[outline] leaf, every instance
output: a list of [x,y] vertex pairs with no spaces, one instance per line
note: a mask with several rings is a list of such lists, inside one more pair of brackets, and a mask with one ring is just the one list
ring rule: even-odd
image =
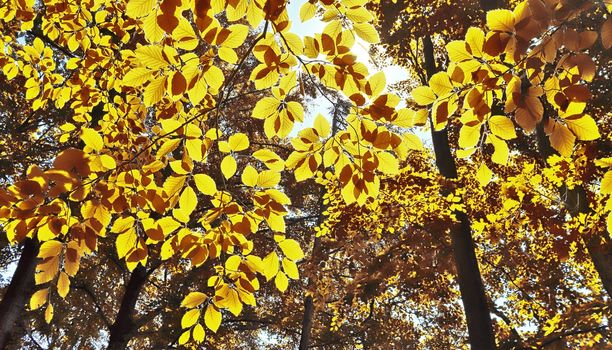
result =
[[299,274],[297,266],[295,262],[289,259],[285,258],[283,258],[282,263],[283,270],[288,277],[295,280],[299,279]]
[[378,33],[374,27],[374,26],[367,22],[365,23],[353,23],[353,28],[359,37],[365,41],[371,44],[376,44],[380,42],[380,38]]
[[184,314],[181,320],[181,326],[183,329],[188,328],[192,326],[197,323],[200,316],[200,310],[198,309],[191,309]]
[[495,163],[502,165],[506,165],[508,160],[509,154],[509,149],[505,141],[493,135],[489,135],[487,138],[487,143],[493,144],[494,148],[494,152],[490,159]]
[[145,16],[149,14],[157,2],[157,0],[129,0],[126,7],[126,15],[132,18],[137,18]]
[[446,49],[450,60],[457,63],[473,59],[473,57],[467,50],[466,41],[456,40],[450,42],[446,45]]
[[303,258],[304,254],[298,242],[292,239],[285,239],[279,243],[279,246],[283,252],[286,257],[292,260],[296,261]]
[[282,292],[285,292],[288,287],[288,279],[286,275],[281,271],[279,271],[276,276],[275,279],[275,284],[278,290]]
[[483,31],[479,28],[475,27],[470,27],[466,33],[465,40],[469,47],[473,56],[478,57],[483,57],[483,53],[484,39],[485,36]]
[[305,2],[300,8],[300,19],[303,23],[304,22],[314,17],[316,12],[317,6],[314,4],[310,2]]
[[607,50],[608,49],[612,46],[612,17],[609,17],[604,23],[601,28],[601,39],[603,47]]
[[453,88],[453,86],[447,73],[445,72],[438,72],[431,77],[429,81],[429,85],[436,96],[440,97],[445,96],[451,92]]
[[601,190],[600,190],[602,194],[612,194],[612,171],[607,171],[604,175],[604,176],[601,182]]
[[482,163],[478,169],[477,172],[477,178],[480,185],[481,186],[485,186],[489,183],[491,179],[493,174],[491,170],[488,168],[486,164]]
[[166,90],[165,84],[167,77],[165,76],[160,76],[149,82],[147,86],[144,91],[143,100],[145,106],[149,107],[155,104],[161,100],[165,93],[165,88]]
[[48,287],[37,291],[31,296],[29,304],[30,308],[30,310],[35,310],[39,308],[47,302],[48,291]]
[[181,304],[181,307],[191,308],[195,308],[201,304],[207,299],[207,295],[203,293],[199,292],[190,292],[183,300]]
[[100,151],[104,147],[104,143],[102,138],[99,133],[94,130],[90,128],[82,128],[81,138],[85,144],[87,146],[91,148],[96,151]]
[[514,32],[514,16],[512,11],[505,9],[495,9],[487,12],[486,16],[486,20],[488,28],[494,31],[510,32]]
[[320,138],[324,138],[328,136],[330,132],[331,128],[329,123],[325,117],[324,117],[320,114],[318,114],[314,122],[314,128]]
[[225,178],[228,179],[233,176],[236,172],[237,168],[237,164],[235,159],[230,155],[226,155],[223,159],[221,163],[221,170]]
[[55,240],[51,240],[45,242],[40,245],[38,257],[44,259],[49,257],[58,256],[60,253],[62,249],[63,245],[60,241]]
[[194,174],[194,180],[197,188],[201,193],[206,195],[213,196],[217,191],[216,183],[209,175],[203,174]]
[[136,244],[138,237],[134,229],[133,228],[123,233],[118,235],[115,243],[118,255],[120,259],[124,257],[132,250],[136,248]]
[[499,137],[505,140],[513,139],[517,137],[514,125],[511,119],[505,116],[499,115],[495,115],[490,117],[488,121],[489,128],[494,135]]
[[417,135],[409,133],[407,133],[403,135],[403,142],[405,142],[408,148],[409,149],[418,151],[423,150],[423,144],[421,140]]
[[184,210],[188,217],[196,208],[198,203],[197,196],[195,192],[192,187],[186,186],[182,192],[179,200],[179,204],[180,208]]
[[142,85],[148,81],[152,76],[151,72],[149,69],[142,67],[136,67],[138,68],[133,68],[129,70],[122,80],[122,84],[125,86],[134,87],[138,87]]
[[280,175],[278,172],[267,170],[260,172],[257,178],[257,186],[264,188],[271,188],[276,186],[280,181]]
[[576,137],[574,135],[566,126],[559,123],[555,122],[552,133],[549,136],[550,141],[553,148],[559,152],[562,156],[567,157],[571,156],[573,149]]
[[459,140],[458,142],[460,147],[464,149],[471,148],[476,146],[480,138],[480,125],[474,126],[463,125],[460,130],[459,136]]
[[54,314],[54,308],[52,304],[50,303],[49,303],[45,311],[44,318],[45,316],[45,322],[48,324],[50,324],[53,318]]
[[148,68],[153,69],[159,69],[166,68],[170,63],[164,58],[164,54],[162,50],[162,47],[154,45],[148,45],[146,46],[142,46],[138,48],[134,51],[136,57],[140,62],[140,63]]
[[237,133],[235,134],[230,136],[228,140],[229,147],[231,150],[236,152],[244,150],[248,148],[249,146],[249,140],[246,134],[242,133]]
[[57,283],[57,290],[59,295],[63,298],[65,298],[68,293],[70,289],[70,281],[68,276],[65,272],[61,271],[59,275]]
[[205,331],[201,324],[198,323],[193,329],[192,332],[193,338],[197,343],[201,343],[204,340],[205,336]]
[[207,307],[205,314],[205,323],[207,327],[211,330],[216,333],[221,323],[222,319],[222,314],[218,311],[214,305],[210,304]]
[[278,256],[275,252],[271,252],[262,260],[264,271],[264,275],[268,281],[272,278],[278,273],[279,269],[279,260]]
[[417,104],[424,106],[428,105],[432,103],[436,100],[436,96],[433,91],[429,86],[422,86],[415,88],[411,93],[414,100]]
[[576,137],[579,140],[585,141],[589,141],[597,139],[601,137],[598,127],[595,121],[590,115],[584,115],[580,117],[575,119],[565,119],[566,124]]
[[183,332],[179,338],[179,342],[178,340],[179,345],[183,345],[185,344],[189,341],[190,337],[190,330],[186,330],[188,331]]
[[264,163],[270,170],[278,171],[282,171],[284,168],[284,161],[277,154],[270,150],[266,149],[262,149],[253,153],[253,157]]

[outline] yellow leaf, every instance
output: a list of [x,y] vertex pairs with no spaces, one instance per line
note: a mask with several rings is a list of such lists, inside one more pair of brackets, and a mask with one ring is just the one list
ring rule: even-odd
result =
[[190,292],[183,300],[181,304],[181,307],[192,308],[194,308],[198,306],[202,303],[207,299],[207,295],[203,293],[199,292]]
[[249,146],[249,140],[246,134],[242,133],[237,133],[235,134],[230,136],[228,140],[228,145],[231,150],[236,152],[244,150],[248,148]]
[[446,48],[450,61],[458,63],[464,61],[470,60],[474,57],[467,51],[466,42],[461,40],[450,41],[446,46]]
[[151,69],[160,69],[165,68],[170,64],[164,57],[162,47],[154,45],[148,45],[146,46],[142,46],[138,48],[134,51],[136,58],[145,66]]
[[275,279],[275,284],[278,290],[282,292],[283,292],[287,289],[288,285],[288,280],[286,275],[281,271],[279,271],[276,276]]
[[132,250],[136,247],[138,237],[135,231],[135,227],[123,233],[118,235],[116,239],[116,247],[118,255],[120,259],[124,257]]
[[489,128],[494,135],[499,137],[505,140],[513,139],[517,137],[514,125],[511,119],[505,116],[499,115],[495,115],[490,117],[488,121]]
[[493,144],[494,148],[494,152],[490,159],[495,163],[502,165],[506,165],[509,155],[509,149],[505,141],[493,135],[489,135],[487,138],[487,143]]
[[470,27],[466,34],[465,40],[469,46],[471,51],[472,55],[476,57],[483,57],[484,33],[480,28],[474,27]]
[[399,173],[399,160],[390,153],[386,152],[380,152],[376,155],[379,161],[379,168],[382,173],[389,175],[395,175]]
[[139,87],[149,80],[151,76],[151,71],[143,67],[136,67],[138,68],[133,68],[129,70],[122,80],[122,85],[130,87]]
[[283,258],[282,263],[283,270],[288,277],[295,280],[299,279],[299,274],[297,266],[295,262],[289,259],[285,258]]
[[205,336],[205,331],[201,324],[198,323],[193,329],[192,332],[193,338],[197,343],[201,343],[204,340]]
[[196,193],[195,192],[192,187],[188,186],[183,190],[183,191],[180,197],[179,202],[179,206],[183,209],[190,213],[196,208],[198,202]]
[[40,247],[38,257],[44,259],[50,257],[57,256],[59,255],[61,251],[63,246],[61,242],[56,240],[51,240],[43,243]]
[[286,239],[278,243],[285,256],[290,259],[296,261],[303,258],[304,254],[298,242],[292,239]]
[[207,307],[205,314],[205,323],[207,327],[211,330],[216,333],[221,323],[222,319],[222,314],[218,311],[214,305],[210,304]]
[[284,168],[284,161],[277,154],[270,150],[266,149],[261,149],[253,153],[253,157],[264,163],[270,170],[278,171],[282,171]]
[[359,37],[365,41],[372,44],[376,44],[380,42],[379,34],[372,24],[366,22],[362,23],[353,23],[353,28]]
[[257,178],[257,186],[265,188],[271,188],[276,186],[280,181],[280,175],[278,172],[267,170],[260,172]]
[[424,106],[428,105],[432,103],[436,100],[436,96],[433,91],[429,86],[422,86],[415,88],[411,93],[414,100],[417,104]]
[[447,73],[445,72],[438,72],[431,77],[429,81],[429,85],[433,92],[439,97],[445,96],[451,92],[453,88],[453,86]]
[[475,126],[471,126],[463,125],[460,130],[459,136],[459,140],[458,142],[460,147],[464,149],[471,148],[476,146],[479,140],[480,136],[480,125]]
[[70,281],[68,276],[65,272],[61,271],[59,275],[57,282],[57,290],[59,295],[63,298],[65,298],[68,293],[70,289]]
[[598,127],[595,121],[590,115],[584,115],[576,119],[565,119],[566,124],[576,137],[579,140],[585,141],[589,141],[597,139],[601,137]]
[[116,167],[116,163],[114,159],[110,156],[106,154],[104,154],[100,156],[100,160],[105,169],[115,169]]
[[190,330],[186,330],[188,331],[183,332],[179,338],[179,342],[178,340],[179,345],[183,345],[185,344],[189,341],[190,337]]
[[329,123],[325,117],[324,117],[320,114],[318,114],[314,122],[314,128],[316,131],[319,137],[324,138],[328,136],[330,132],[331,128]]
[[487,12],[486,16],[486,20],[488,28],[494,31],[513,32],[514,30],[514,16],[511,10],[504,9],[495,9]]
[[192,326],[197,323],[200,316],[200,310],[198,309],[191,309],[184,314],[181,320],[181,326],[183,329],[188,328]]
[[216,184],[214,180],[209,176],[205,174],[196,174],[195,176],[194,174],[194,179],[197,189],[202,193],[206,195],[213,196],[217,191]]
[[81,138],[85,144],[87,146],[91,148],[96,151],[100,151],[103,148],[104,144],[102,137],[94,130],[90,128],[83,128],[82,131]]
[[485,165],[487,164],[482,163],[478,169],[477,172],[477,178],[479,182],[480,185],[484,187],[485,186],[489,183],[491,179],[493,174],[491,170]]
[[54,314],[54,308],[52,304],[50,303],[49,303],[45,311],[45,322],[48,324],[50,324],[53,318]]
[[165,93],[165,88],[166,76],[160,76],[149,82],[147,86],[144,91],[143,100],[145,106],[149,107],[153,105],[161,100]]
[[607,171],[609,172],[606,172],[601,182],[601,193],[604,194],[612,194],[612,171]]
[[414,134],[408,133],[407,133],[403,135],[403,141],[409,149],[414,150],[423,150],[423,144],[420,138]]
[[279,269],[279,260],[278,256],[275,252],[271,252],[264,258],[262,264],[263,262],[264,275],[268,281],[276,275]]
[[36,291],[32,296],[31,295],[29,306],[30,304],[30,310],[35,310],[39,308],[47,302],[48,288],[47,288]]
[[317,6],[314,4],[310,2],[306,2],[301,6],[300,11],[300,19],[303,23],[304,22],[314,17],[316,12]]
[[230,155],[226,155],[228,156],[225,156],[221,163],[221,170],[225,178],[228,179],[233,176],[236,172],[237,168],[237,164],[235,159]]
[[257,183],[258,173],[256,169],[249,165],[249,166],[245,167],[241,177],[243,184],[244,184],[250,187],[254,187]]
[[126,6],[126,15],[132,18],[137,18],[145,16],[151,11],[157,2],[157,0],[129,0]]

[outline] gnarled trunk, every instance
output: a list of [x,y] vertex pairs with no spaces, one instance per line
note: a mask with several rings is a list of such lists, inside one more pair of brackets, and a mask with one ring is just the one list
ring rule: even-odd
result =
[[37,262],[38,248],[38,243],[31,239],[26,239],[24,243],[20,258],[17,267],[0,303],[0,349],[5,349],[10,339],[15,323],[22,313],[27,299],[34,285],[34,275]]

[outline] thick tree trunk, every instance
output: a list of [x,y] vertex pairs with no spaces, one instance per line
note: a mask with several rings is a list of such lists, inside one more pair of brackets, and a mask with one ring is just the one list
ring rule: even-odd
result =
[[119,310],[116,316],[113,324],[110,329],[110,337],[107,350],[121,350],[126,349],[129,341],[133,335],[136,327],[133,317],[135,307],[141,291],[146,282],[148,275],[145,267],[141,265],[134,269],[126,286]]
[[[495,349],[495,340],[492,327],[492,323],[484,287],[475,252],[474,244],[471,234],[470,220],[464,212],[454,212],[459,222],[451,228],[452,243],[454,256],[461,296],[468,327],[469,341],[471,348],[481,350]],[[432,140],[438,169],[443,176],[450,179],[457,178],[457,171],[455,161],[452,155],[448,139],[448,130],[435,131],[432,123]],[[428,78],[436,73],[436,68],[433,47],[430,36],[426,35],[423,39],[425,66]]]
[[24,243],[20,258],[17,267],[0,303],[0,349],[5,349],[10,339],[11,333],[17,320],[23,312],[26,301],[34,285],[34,275],[37,262],[38,248],[38,243],[31,239],[26,239]]

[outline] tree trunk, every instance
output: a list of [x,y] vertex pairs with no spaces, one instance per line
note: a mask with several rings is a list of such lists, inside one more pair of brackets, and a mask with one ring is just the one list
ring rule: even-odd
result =
[[310,336],[313,322],[314,310],[313,299],[310,295],[305,298],[304,305],[304,313],[302,323],[302,328],[300,342],[299,346],[299,350],[307,350],[309,346],[310,342]]
[[126,286],[119,310],[116,316],[113,324],[110,329],[110,337],[107,350],[119,350],[126,349],[129,341],[133,335],[132,333],[136,330],[135,324],[133,316],[138,298],[141,291],[146,282],[148,275],[145,267],[140,265],[134,269]]
[[0,349],[5,349],[9,341],[15,323],[22,313],[27,299],[34,285],[34,277],[35,269],[37,264],[38,246],[37,242],[31,239],[26,239],[23,244],[23,247],[19,261],[10,283],[6,290],[0,305]]
[[[486,296],[474,248],[474,244],[471,234],[471,227],[469,219],[465,213],[456,211],[455,215],[460,222],[451,228],[452,244],[460,292],[468,327],[469,341],[471,348],[481,350],[495,349],[495,340],[492,327],[492,323]],[[435,131],[431,122],[432,136],[432,141],[436,158],[436,164],[441,174],[445,177],[451,179],[457,178],[457,171],[455,161],[452,155],[448,139],[448,132],[446,128],[440,131]],[[429,78],[437,71],[435,61],[433,47],[430,36],[426,35],[423,39],[423,44],[425,60],[425,69]]]

